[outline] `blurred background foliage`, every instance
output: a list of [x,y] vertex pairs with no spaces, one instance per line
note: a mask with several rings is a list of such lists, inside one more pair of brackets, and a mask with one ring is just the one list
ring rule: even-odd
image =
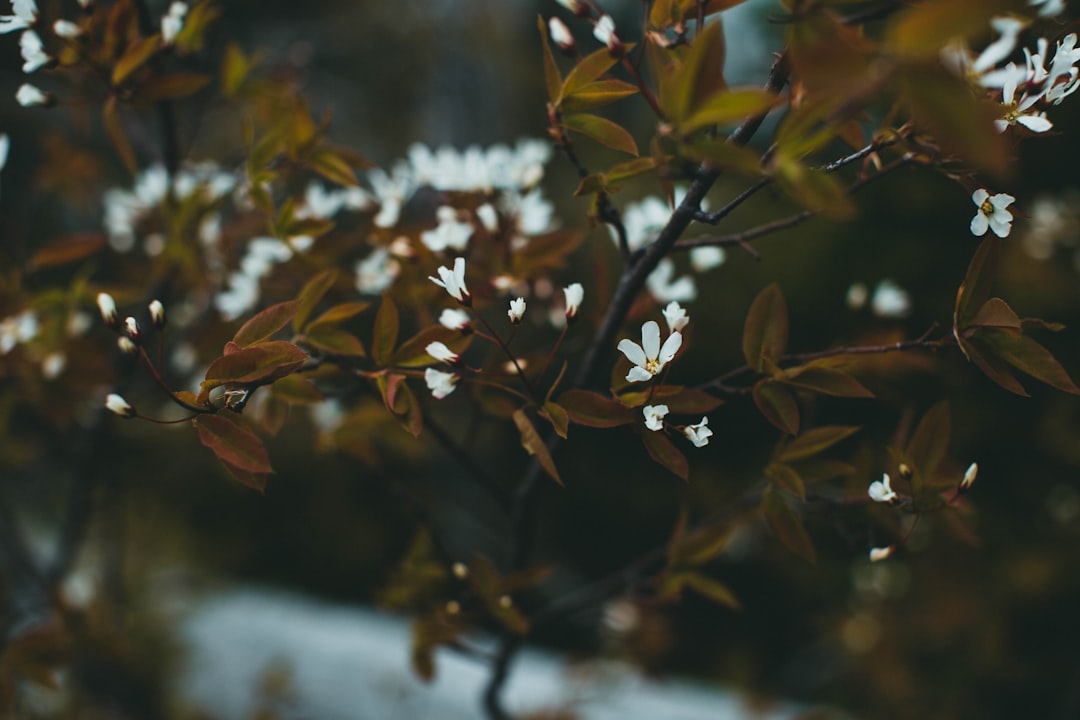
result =
[[[1080,402],[1030,382],[1031,399],[1014,397],[991,383],[954,351],[884,356],[863,364],[859,376],[879,401],[817,399],[805,409],[815,423],[863,426],[841,449],[858,464],[846,488],[855,497],[888,465],[883,449],[943,396],[951,403],[953,434],[947,462],[960,474],[971,460],[981,465],[964,532],[932,516],[923,521],[895,557],[871,566],[865,550],[894,540],[877,510],[810,507],[805,520],[819,552],[814,566],[787,552],[759,522],[740,526],[728,550],[707,570],[738,595],[739,612],[687,593],[682,604],[662,605],[626,596],[538,628],[533,640],[577,654],[619,654],[658,674],[683,673],[750,692],[847,710],[857,718],[1077,717],[1080,713],[1080,619]],[[101,577],[124,586],[130,613],[122,643],[115,635],[83,656],[89,685],[102,689],[104,676],[123,677],[152,697],[173,667],[160,650],[170,628],[155,625],[154,601],[227,583],[247,582],[286,587],[347,603],[374,603],[415,536],[419,507],[463,561],[500,555],[507,528],[497,509],[436,446],[404,435],[367,461],[342,452],[312,452],[316,431],[302,412],[269,445],[276,469],[264,498],[228,480],[188,429],[113,422],[107,445],[96,451],[105,479],[80,565],[105,567]],[[333,110],[332,138],[386,167],[414,142],[462,147],[545,135],[544,94],[535,16],[562,13],[554,2],[321,0],[310,2],[225,1],[204,60],[208,70],[228,39],[261,54],[273,73],[293,77],[316,113]],[[845,224],[820,219],[755,243],[760,260],[734,249],[691,304],[690,351],[679,361],[680,382],[702,382],[742,363],[739,341],[748,303],[768,283],[778,281],[790,305],[793,351],[915,338],[933,323],[949,326],[957,286],[977,244],[967,230],[973,208],[967,193],[933,173],[916,168],[892,174],[857,196],[858,216]],[[542,489],[538,560],[556,564],[552,593],[571,590],[666,542],[680,508],[689,503],[700,520],[756,483],[778,435],[746,398],[734,398],[712,415],[713,443],[691,456],[691,478],[686,485],[652,464],[621,432],[575,427],[557,459],[567,487]],[[1075,378],[1080,376],[1080,271],[1075,160],[1080,153],[1080,103],[1066,103],[1051,112],[1059,133],[1018,145],[1014,172],[995,190],[1014,194],[1019,218],[1004,248],[996,292],[1022,314],[1066,323],[1066,332],[1042,338]],[[63,229],[98,229],[100,191],[130,182],[88,112],[28,111],[0,102],[0,126],[14,138],[11,159],[1,178],[0,253],[9,269]],[[21,408],[0,437],[4,501],[47,548],[69,487],[55,478],[76,448],[33,413]],[[588,227],[585,201],[570,197],[577,180],[563,158],[552,159],[544,186],[565,226],[589,232],[567,281],[587,279],[587,315],[595,317],[605,292],[594,262],[615,260],[607,230]],[[179,106],[184,155],[240,164],[244,156],[236,119],[209,92]],[[730,81],[757,83],[781,39],[766,19],[779,8],[767,0],[740,9],[728,22]],[[507,490],[527,465],[515,435],[503,423],[479,420],[467,445]],[[850,285],[892,279],[909,293],[912,310],[904,319],[882,320],[844,305]],[[725,230],[748,227],[791,211],[788,201],[765,192],[731,218]],[[0,42],[0,98],[12,98],[21,79],[16,42]],[[1035,238],[1039,203],[1060,203],[1064,226]],[[618,105],[617,119],[646,132],[647,114],[636,98]],[[616,204],[661,191],[656,184],[628,183]],[[589,148],[582,160],[598,169],[618,161],[608,150]],[[737,180],[721,180],[710,194],[717,206],[742,188]],[[0,403],[11,404],[23,381],[8,374],[0,381]],[[620,26],[630,27],[639,3],[611,3]],[[457,431],[459,405],[434,419]],[[55,400],[47,383],[40,388],[41,414]],[[58,282],[50,271],[25,279],[43,285]],[[109,366],[110,358],[82,357],[79,364]],[[146,114],[146,144],[154,141],[153,116]],[[81,408],[99,402],[86,386]],[[133,398],[154,392],[139,380]]]

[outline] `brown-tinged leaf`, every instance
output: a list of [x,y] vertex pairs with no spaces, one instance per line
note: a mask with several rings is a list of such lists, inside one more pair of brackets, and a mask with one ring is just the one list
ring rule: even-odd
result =
[[789,465],[777,462],[773,462],[766,467],[764,473],[776,486],[785,490],[799,497],[800,499],[805,500],[805,487],[804,480],[796,470]]
[[561,90],[561,97],[565,98],[577,92],[586,86],[595,82],[617,62],[606,47],[592,53],[581,60],[567,75]]
[[645,430],[641,434],[646,451],[654,461],[680,478],[684,481],[688,481],[689,471],[689,465],[685,456],[663,432]]
[[638,150],[633,137],[621,126],[605,118],[595,115],[584,113],[565,115],[562,121],[564,126],[610,148],[637,156]]
[[729,142],[725,139],[704,137],[699,137],[682,146],[681,150],[683,155],[698,162],[705,162],[712,168],[735,173],[746,177],[755,178],[763,175],[759,155],[751,149]]
[[226,48],[223,56],[221,70],[221,82],[223,94],[227,97],[235,97],[245,83],[254,65],[253,61],[247,57],[235,42],[230,42]]
[[175,73],[167,75],[151,77],[141,84],[136,94],[139,99],[148,102],[156,102],[164,100],[175,100],[189,97],[197,93],[208,85],[211,81],[211,76],[205,74],[191,73]]
[[364,347],[359,338],[347,331],[329,324],[313,323],[307,327],[302,339],[305,344],[334,355],[360,357],[366,355]]
[[260,493],[264,493],[268,479],[267,473],[253,473],[234,466],[227,462],[221,461],[222,465],[237,482],[253,489]]
[[314,320],[312,321],[311,325],[335,325],[355,317],[369,308],[371,304],[367,302],[347,302],[333,306]]
[[134,153],[121,117],[116,97],[111,95],[103,107],[103,123],[113,145],[125,168],[134,175],[138,170]]
[[906,448],[906,454],[915,465],[915,473],[912,479],[912,488],[916,495],[920,492],[922,483],[932,475],[946,455],[951,431],[951,415],[948,402],[942,401],[931,408],[922,418],[916,428]]
[[270,341],[255,344],[233,353],[218,358],[212,362],[207,370],[200,394],[200,400],[205,400],[204,396],[210,389],[226,383],[255,386],[268,383],[291,373],[301,366],[308,358],[307,354],[291,343],[284,341]]
[[792,435],[798,434],[800,416],[798,406],[792,392],[778,382],[770,379],[763,379],[754,385],[752,392],[755,403],[764,416],[769,422],[782,431]]
[[990,327],[1018,331],[1022,331],[1022,321],[1003,299],[994,297],[986,301],[969,323],[967,327]]
[[686,134],[708,126],[729,124],[739,122],[747,118],[765,113],[777,103],[777,96],[761,89],[739,88],[731,90],[723,90],[704,100],[678,128]]
[[667,91],[661,97],[662,107],[669,122],[680,128],[685,122],[707,99],[727,88],[723,76],[726,47],[721,22],[712,22],[699,29],[689,48],[683,52],[681,67],[667,85]]
[[942,48],[954,41],[971,39],[986,32],[990,19],[995,15],[1014,10],[1015,6],[1007,0],[935,0],[931,2],[916,3],[891,17],[886,34],[887,41],[893,51],[908,55],[937,56]]
[[794,466],[805,484],[843,477],[849,477],[856,472],[855,467],[848,463],[823,457],[814,457],[797,461]]
[[212,451],[226,464],[243,471],[258,474],[270,473],[272,470],[266,449],[261,440],[252,431],[237,420],[219,414],[202,414],[192,420],[201,443]]
[[399,315],[396,305],[388,293],[384,293],[380,306],[375,319],[373,335],[372,352],[373,358],[377,364],[385,366],[393,355],[397,342],[399,330]]
[[970,262],[964,280],[958,290],[954,314],[954,333],[958,335],[961,330],[965,329],[981,307],[989,300],[998,263],[1000,240],[994,236],[988,236],[980,244]]
[[294,317],[299,307],[299,302],[294,300],[280,303],[271,306],[258,313],[242,325],[233,338],[233,342],[242,348],[266,339],[270,337],[288,324]]
[[317,305],[335,283],[338,277],[338,271],[334,269],[328,269],[311,278],[304,286],[297,297],[298,304],[296,312],[293,318],[293,329],[297,332],[301,331]]
[[543,417],[550,421],[555,431],[561,438],[566,439],[568,431],[569,418],[566,412],[561,406],[554,402],[548,401],[543,406],[539,413]]
[[[276,395],[271,393],[259,408],[258,424],[261,429],[272,436],[277,436],[283,428],[288,418],[290,407],[290,403]],[[294,374],[285,379],[299,377]]]
[[776,184],[807,210],[836,219],[846,219],[854,213],[854,206],[845,188],[831,175],[821,170],[803,165],[800,161],[782,156],[778,156],[774,167]]
[[274,396],[292,404],[310,404],[322,401],[324,397],[322,393],[310,380],[297,374],[291,374],[272,383],[271,390]]
[[1025,334],[1029,334],[1033,330],[1040,330],[1052,332],[1059,332],[1067,328],[1063,323],[1047,321],[1039,318],[1021,318],[1021,326],[1022,330]]
[[839,100],[864,95],[880,73],[881,62],[875,62],[873,45],[865,38],[861,28],[844,24],[839,16],[830,9],[820,5],[807,12],[800,12],[797,21],[790,23],[787,37],[790,60],[802,88],[814,99]]
[[754,300],[747,314],[742,341],[743,353],[748,365],[757,372],[765,372],[767,360],[775,363],[783,354],[786,348],[788,339],[788,313],[782,293],[778,285],[773,283],[762,290]]
[[765,519],[770,528],[780,541],[790,550],[811,563],[816,562],[816,553],[813,545],[804,527],[801,519],[791,506],[783,494],[770,486],[763,492],[760,508]]
[[667,405],[670,413],[678,415],[700,415],[710,412],[723,404],[723,400],[706,392],[691,388],[685,388],[674,394],[663,398],[663,403]]
[[802,433],[780,448],[775,458],[783,462],[792,462],[813,457],[844,440],[862,429],[856,426],[824,426],[807,430]]
[[959,346],[967,358],[973,363],[991,380],[1004,389],[1023,397],[1031,397],[1010,370],[1006,363],[999,359],[995,351],[991,348],[982,344],[977,337],[970,339],[961,336],[958,341]]
[[[703,13],[706,17],[741,4],[747,0],[706,0]],[[678,6],[680,10],[681,17],[685,19],[696,18],[697,12],[698,0],[678,0]]]
[[542,16],[538,16],[538,26],[542,41],[545,84],[549,102],[554,106],[558,106],[561,96],[563,82],[562,77],[554,58],[548,40],[548,28]]
[[563,485],[551,454],[548,448],[523,409],[519,409],[514,412],[513,418],[521,437],[522,446],[530,455],[534,456],[547,474],[559,485]]
[[113,67],[111,77],[113,86],[120,85],[151,58],[160,47],[160,38],[157,34],[146,37],[138,37],[132,40],[123,54]]
[[811,366],[790,371],[789,377],[781,381],[788,386],[798,389],[836,397],[868,398],[874,395],[853,377],[845,372],[828,368]]
[[81,232],[64,235],[48,242],[36,252],[27,263],[26,272],[33,272],[43,268],[53,267],[82,260],[97,253],[105,247],[105,237],[102,233],[90,232]]
[[634,423],[634,417],[628,408],[618,401],[591,391],[575,389],[566,391],[559,396],[558,403],[565,411],[572,422],[589,427],[602,428],[615,427]]
[[657,158],[651,156],[638,158],[617,164],[603,173],[606,183],[613,184],[639,175],[656,168],[658,163]]
[[987,328],[979,333],[980,338],[995,351],[998,357],[1019,370],[1061,391],[1073,394],[1080,394],[1080,390],[1060,363],[1047,349],[1030,337],[992,328]]
[[649,12],[648,22],[651,27],[664,30],[682,17],[677,18],[672,15],[677,6],[675,0],[653,0]]
[[402,344],[394,355],[391,364],[397,367],[422,367],[436,364],[436,360],[427,353],[426,348],[431,342],[442,342],[453,352],[461,354],[468,348],[475,336],[471,334],[464,334],[457,330],[452,330],[441,325],[436,325],[423,329],[419,333]]
[[598,81],[582,86],[572,94],[564,97],[561,104],[561,109],[565,112],[578,112],[596,109],[610,104],[639,92],[637,86],[620,80],[609,79]]
[[358,181],[351,165],[335,148],[323,147],[310,154],[306,161],[307,166],[326,179],[343,186],[350,187],[358,185]]
[[731,540],[733,527],[729,524],[717,524],[701,528],[682,537],[676,534],[668,551],[668,561],[669,567],[681,567],[702,565],[710,561],[725,549]]
[[677,573],[682,585],[709,599],[735,610],[740,610],[741,606],[734,594],[726,585],[702,573],[694,571],[686,571]]

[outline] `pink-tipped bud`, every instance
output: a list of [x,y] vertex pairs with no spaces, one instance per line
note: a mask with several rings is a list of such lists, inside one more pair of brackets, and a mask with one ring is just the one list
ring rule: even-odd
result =
[[611,56],[617,58],[621,57],[625,50],[624,46],[615,31],[615,25],[613,20],[610,15],[604,14],[599,19],[594,26],[594,37],[600,42],[606,45]]
[[884,547],[878,547],[872,548],[869,552],[869,560],[872,562],[878,562],[886,559],[892,555],[895,550],[895,546],[891,545]]
[[448,363],[452,365],[457,363],[459,359],[459,355],[450,350],[448,346],[441,342],[436,341],[429,344],[425,347],[426,352],[433,358],[439,361]]
[[508,317],[510,322],[515,325],[520,324],[524,313],[526,309],[526,303],[523,297],[519,297],[514,300],[510,301],[508,312]]
[[565,315],[568,320],[573,319],[577,315],[579,308],[584,296],[584,287],[579,283],[574,283],[564,288],[564,292],[566,303]]
[[138,346],[128,337],[124,335],[120,335],[117,342],[119,350],[126,355],[135,355],[138,351]]
[[119,328],[119,321],[116,304],[112,296],[103,292],[98,294],[96,299],[100,314],[103,320],[108,327],[115,330]]
[[110,411],[124,418],[133,418],[137,414],[135,408],[130,404],[121,396],[111,392],[107,397],[105,403],[105,407]]
[[153,326],[157,329],[160,330],[164,328],[166,324],[165,309],[160,300],[155,299],[150,302],[148,307]]
[[124,330],[128,337],[137,345],[141,343],[141,330],[138,323],[134,317],[128,316],[124,322]]
[[562,20],[554,16],[549,19],[548,24],[549,33],[552,41],[565,53],[572,53],[575,48],[575,40],[570,30]]

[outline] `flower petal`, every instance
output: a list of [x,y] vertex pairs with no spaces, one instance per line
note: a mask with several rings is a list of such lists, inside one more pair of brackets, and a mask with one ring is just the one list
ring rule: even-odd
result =
[[657,359],[660,349],[660,334],[659,325],[654,321],[650,320],[643,324],[642,329],[642,348],[645,354],[648,359]]
[[616,348],[625,355],[628,360],[636,366],[642,367],[646,364],[647,360],[645,353],[639,345],[628,339],[622,339]]
[[975,205],[981,207],[986,200],[989,196],[988,191],[984,188],[980,188],[973,192],[972,196],[972,200]]
[[665,364],[673,358],[681,347],[683,339],[682,333],[677,332],[673,332],[667,339],[660,351],[659,355],[659,359],[662,364]]
[[650,380],[653,376],[641,366],[634,366],[629,372],[626,377],[627,382],[642,382]]
[[972,219],[970,225],[970,231],[975,236],[981,236],[985,234],[989,226],[988,218],[982,212],[978,212]]

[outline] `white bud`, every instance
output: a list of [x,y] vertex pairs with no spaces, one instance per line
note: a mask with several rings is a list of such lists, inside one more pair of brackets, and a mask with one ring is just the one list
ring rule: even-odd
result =
[[895,550],[895,546],[891,545],[886,547],[878,547],[872,548],[869,552],[869,560],[872,562],[879,562],[891,556]]
[[566,304],[565,316],[569,319],[575,317],[578,312],[579,308],[584,296],[584,287],[579,283],[574,283],[564,289]]
[[155,299],[150,302],[148,307],[153,325],[159,330],[164,328],[166,323],[165,310],[163,305],[160,300]]
[[138,344],[141,338],[141,331],[137,321],[133,316],[128,316],[124,322],[125,331],[130,339],[137,344]]
[[462,580],[466,579],[468,575],[468,567],[463,563],[459,562],[455,562],[452,567],[452,572],[455,578]]
[[964,490],[968,489],[972,486],[976,479],[979,467],[977,463],[972,463],[967,469],[960,484],[960,488]]
[[107,397],[105,403],[105,407],[110,411],[122,417],[131,418],[136,416],[136,412],[134,406],[130,405],[122,396],[111,392]]
[[557,17],[551,17],[548,22],[548,26],[551,39],[562,51],[569,52],[574,49],[575,43],[574,38],[571,32],[564,22]]
[[16,93],[16,99],[19,105],[23,107],[44,106],[51,105],[53,101],[53,96],[28,83],[23,83],[18,89]]
[[79,25],[71,21],[63,19],[57,19],[53,25],[53,31],[58,37],[69,40],[73,40],[82,34],[82,30]]
[[118,327],[118,317],[116,304],[112,296],[103,292],[98,294],[96,299],[100,314],[103,320],[108,327],[115,329]]
[[121,335],[117,342],[119,350],[126,355],[135,355],[138,351],[138,346],[129,338],[127,336]]
[[458,354],[450,350],[448,346],[441,342],[432,342],[426,346],[425,351],[432,357],[437,360],[453,364],[457,362],[459,358]]
[[509,321],[513,324],[519,324],[526,309],[526,302],[521,296],[510,302],[508,313]]

